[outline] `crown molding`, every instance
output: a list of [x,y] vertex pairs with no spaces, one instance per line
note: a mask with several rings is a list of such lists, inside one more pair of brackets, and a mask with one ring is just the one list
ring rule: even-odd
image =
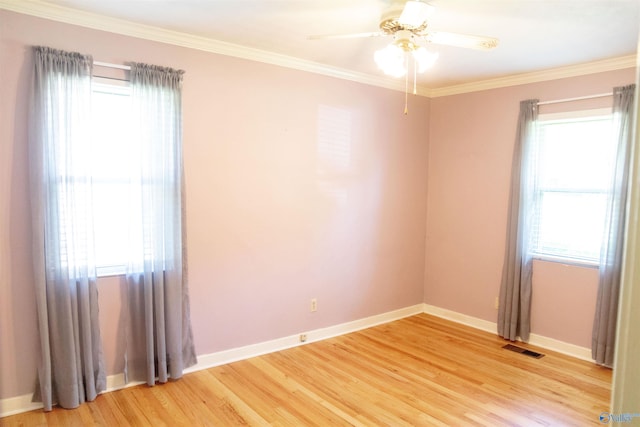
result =
[[603,72],[612,71],[636,67],[637,58],[634,54],[620,57],[561,67],[533,72],[510,75],[501,77],[454,85],[429,90],[427,96],[432,98],[466,93],[513,86],[547,81],[592,74]]
[[[267,51],[234,44],[190,34],[132,22],[48,3],[41,0],[0,0],[1,9],[65,23],[178,46],[289,68],[388,89],[405,92],[405,82],[383,76],[376,76],[318,63]],[[432,98],[545,81],[636,67],[636,54],[616,58],[528,73],[524,73],[448,86],[439,88],[417,87],[417,95]]]

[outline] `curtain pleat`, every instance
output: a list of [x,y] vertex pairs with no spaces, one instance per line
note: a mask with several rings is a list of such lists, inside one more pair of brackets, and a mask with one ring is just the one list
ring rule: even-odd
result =
[[617,146],[613,177],[611,184],[611,191],[607,207],[607,213],[599,266],[599,282],[592,336],[592,358],[599,364],[612,367],[614,358],[615,340],[624,244],[624,235],[628,189],[629,171],[631,154],[633,113],[635,84],[613,89],[613,114],[615,138]]
[[513,341],[519,336],[524,342],[528,341],[530,332],[530,313],[532,290],[532,260],[529,249],[530,237],[533,216],[532,187],[535,183],[534,168],[533,143],[535,139],[535,123],[538,113],[538,100],[521,101],[513,158],[507,229],[507,236],[499,300],[498,323],[498,335]]
[[91,174],[91,155],[90,114],[92,60],[90,56],[42,47],[34,47],[34,75],[29,144],[34,273],[41,356],[38,373],[38,386],[33,400],[42,400],[45,410],[49,411],[56,402],[64,408],[73,408],[88,400],[94,400],[99,392],[107,388],[100,334],[98,312],[98,299],[93,241]]
[[132,212],[137,213],[132,222],[130,263],[127,275],[129,294],[129,314],[137,349],[132,349],[133,357],[127,357],[127,372],[132,374],[132,378],[146,381],[150,385],[159,382],[180,378],[185,368],[196,363],[196,359],[190,321],[186,260],[185,215],[182,151],[181,93],[183,72],[164,67],[133,63],[131,67],[132,97],[138,132],[139,150],[132,154],[136,160],[132,173],[135,191],[131,199]]

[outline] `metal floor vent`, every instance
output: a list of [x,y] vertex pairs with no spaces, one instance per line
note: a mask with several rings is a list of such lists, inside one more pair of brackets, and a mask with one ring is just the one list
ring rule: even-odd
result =
[[543,354],[523,348],[511,344],[507,344],[502,347],[502,348],[506,349],[532,357],[538,359],[544,357],[544,354]]

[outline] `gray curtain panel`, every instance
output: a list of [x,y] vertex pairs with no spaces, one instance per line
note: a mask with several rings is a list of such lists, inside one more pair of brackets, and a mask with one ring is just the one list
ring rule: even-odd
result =
[[535,124],[538,114],[538,100],[527,100],[521,102],[513,157],[510,196],[508,212],[507,236],[499,300],[498,323],[498,334],[504,338],[514,341],[519,336],[524,342],[528,341],[530,333],[530,313],[532,289],[532,260],[529,249],[529,236],[533,214],[532,203],[533,187],[535,180],[532,171],[531,153],[535,136]]
[[133,63],[131,67],[131,80],[133,108],[140,150],[131,153],[138,165],[133,173],[134,193],[130,205],[133,209],[130,263],[127,274],[129,314],[133,337],[127,357],[127,379],[144,380],[150,385],[172,379],[180,378],[185,368],[197,363],[190,321],[186,255],[184,193],[182,147],[182,127],[181,96],[183,71],[151,65]]
[[93,246],[91,191],[91,137],[89,123],[92,57],[76,53],[70,53],[43,47],[34,47],[34,87],[31,108],[30,138],[29,142],[34,271],[41,357],[38,374],[39,384],[34,399],[43,401],[45,411],[49,411],[56,402],[64,408],[73,408],[85,401],[94,400],[99,392],[105,389],[106,381],[99,326],[95,262]]
[[592,358],[599,364],[612,367],[614,359],[615,340],[624,242],[625,219],[628,191],[628,186],[632,141],[634,97],[635,85],[614,88],[613,95],[613,114],[614,126],[617,148],[613,179],[611,185],[612,189],[607,208],[607,215],[599,265],[599,284],[592,336]]

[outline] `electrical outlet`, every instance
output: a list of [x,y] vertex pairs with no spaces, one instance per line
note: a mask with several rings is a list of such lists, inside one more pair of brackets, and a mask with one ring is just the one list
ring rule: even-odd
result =
[[307,335],[305,334],[300,334],[299,338],[300,342],[306,342],[307,340]]
[[499,297],[496,296],[495,298],[494,305],[495,309],[499,309]]
[[312,312],[316,312],[317,310],[317,300],[316,298],[312,298],[310,304],[310,311]]

